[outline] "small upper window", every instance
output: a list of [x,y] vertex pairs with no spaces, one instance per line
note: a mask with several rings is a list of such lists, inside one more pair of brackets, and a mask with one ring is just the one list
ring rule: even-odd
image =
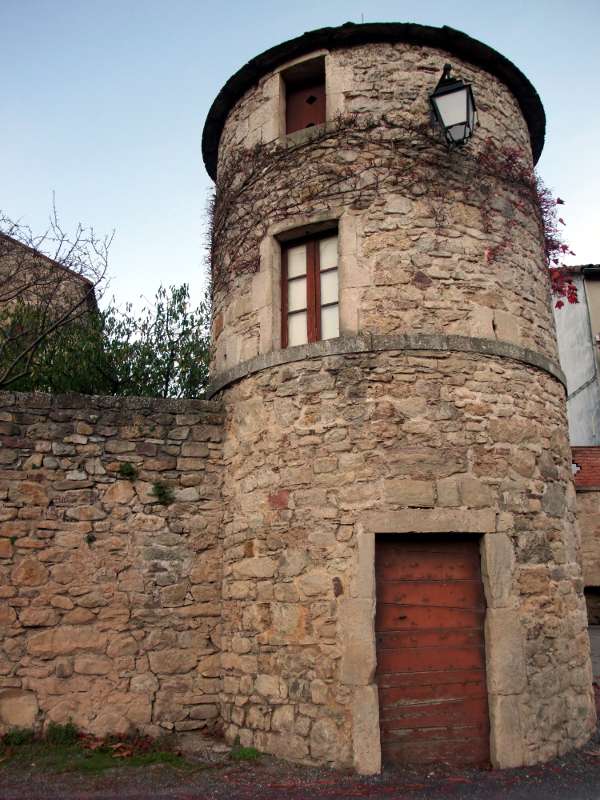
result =
[[286,108],[286,134],[324,123],[326,118],[325,59],[321,57],[297,64],[284,71],[282,75],[285,86]]
[[284,244],[282,252],[282,347],[299,345],[324,339],[334,338],[339,335],[338,243],[337,232],[330,231],[317,236]]

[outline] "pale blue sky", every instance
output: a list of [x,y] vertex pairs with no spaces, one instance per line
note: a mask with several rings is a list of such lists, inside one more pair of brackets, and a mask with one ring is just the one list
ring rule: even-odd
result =
[[255,54],[313,28],[350,22],[396,21],[453,26],[501,51],[527,75],[541,96],[547,114],[547,140],[539,166],[543,178],[566,202],[567,238],[577,253],[575,263],[600,262],[599,70],[600,10],[599,0],[536,0],[470,1],[304,0],[300,3],[185,0],[0,0],[0,72],[2,76],[0,142],[0,208],[39,230],[44,227],[54,191],[64,227],[73,228],[77,221],[93,225],[99,233],[117,229],[111,253],[111,290],[121,302],[153,294],[160,283],[190,283],[194,297],[201,297],[206,197],[211,184],[202,164],[200,145],[202,127],[212,100],[227,78]]

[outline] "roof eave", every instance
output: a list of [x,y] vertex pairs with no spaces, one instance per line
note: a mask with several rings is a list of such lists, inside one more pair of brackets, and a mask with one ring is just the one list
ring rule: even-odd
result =
[[539,158],[543,148],[545,133],[545,115],[542,103],[535,89],[523,73],[505,57],[492,48],[448,26],[439,28],[408,23],[371,23],[359,24],[347,23],[339,27],[323,28],[305,33],[301,36],[275,46],[252,59],[228,80],[215,99],[208,113],[202,136],[202,149],[205,166],[210,176],[215,180],[219,141],[227,117],[231,109],[258,80],[286,62],[320,49],[332,50],[374,42],[402,42],[441,49],[485,70],[503,82],[517,100],[529,129],[534,164]]

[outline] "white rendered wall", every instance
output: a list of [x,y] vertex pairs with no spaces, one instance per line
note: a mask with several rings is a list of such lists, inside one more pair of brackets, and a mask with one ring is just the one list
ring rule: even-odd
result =
[[570,441],[573,446],[600,445],[600,387],[596,357],[596,345],[592,335],[589,316],[588,301],[582,276],[577,274],[574,278],[578,291],[579,303],[572,305],[567,304],[561,309],[554,309],[559,351],[560,363],[567,379],[568,401],[567,405]]

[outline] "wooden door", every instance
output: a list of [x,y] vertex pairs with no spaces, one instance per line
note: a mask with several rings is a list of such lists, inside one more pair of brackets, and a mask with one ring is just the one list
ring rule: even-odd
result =
[[377,609],[376,614],[377,667],[382,755],[385,762],[409,764],[445,762],[456,765],[489,763],[489,719],[486,684],[484,632],[485,602],[480,571],[479,543],[476,539],[450,534],[445,537],[377,537],[376,554]]

